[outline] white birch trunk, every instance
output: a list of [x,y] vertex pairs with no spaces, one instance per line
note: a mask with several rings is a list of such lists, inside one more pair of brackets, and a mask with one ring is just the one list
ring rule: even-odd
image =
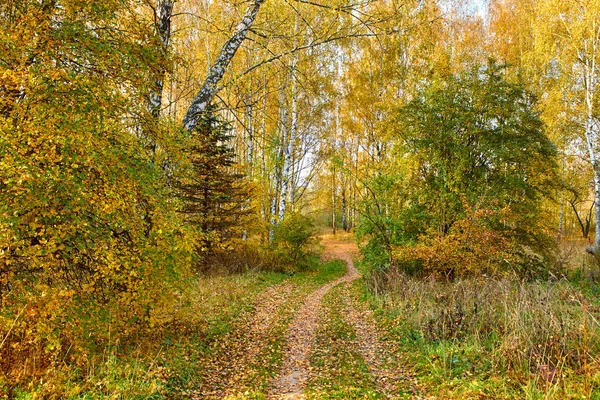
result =
[[278,221],[282,221],[285,215],[285,211],[287,199],[287,194],[289,181],[290,159],[289,149],[290,149],[287,125],[288,113],[285,93],[282,93],[280,102],[281,106],[281,143],[283,155],[283,164],[280,175],[277,177],[280,182],[278,217]]
[[[247,172],[249,176],[253,177],[253,151],[254,131],[253,124],[254,126],[253,111],[253,100],[251,92],[250,94],[248,103],[246,107],[246,126],[247,151],[246,156],[247,168]],[[247,241],[248,237],[248,230],[244,229],[242,232],[242,239]],[[249,208],[249,198],[242,204],[242,209],[246,209]]]
[[200,114],[205,111],[219,89],[218,84],[223,77],[230,63],[241,44],[245,39],[257,16],[260,8],[266,0],[253,0],[247,9],[242,19],[236,28],[233,34],[223,46],[219,55],[214,63],[211,67],[203,84],[199,91],[193,100],[183,120],[183,127],[190,132],[196,128]]
[[[261,124],[261,147],[260,162],[261,160],[260,169],[260,177],[268,182],[269,182],[267,170],[266,157],[266,148],[267,124],[266,120],[267,116],[267,80],[265,75],[264,79],[263,88],[264,93],[263,100]],[[269,222],[269,212],[268,214],[270,195],[269,197],[270,189],[270,183],[267,188],[262,190],[262,213],[261,217],[265,224]],[[268,241],[271,242],[273,238],[273,230],[270,226],[268,233]]]
[[[155,23],[156,29],[160,39],[161,45],[161,51],[165,57],[168,53],[171,36],[171,23],[173,7],[175,0],[159,0],[156,9]],[[149,95],[148,102],[148,109],[151,115],[156,118],[159,118],[161,110],[164,85],[167,70],[164,65],[160,65],[154,81],[153,87]]]
[[291,167],[289,177],[288,175],[288,180],[291,184],[289,190],[289,200],[292,206],[292,210],[294,210],[295,198],[295,174],[293,166],[294,162],[295,144],[298,133],[298,94],[297,85],[298,81],[297,70],[297,54],[294,54],[292,62],[292,93],[291,128],[290,141],[288,145],[289,162]]
[[246,107],[247,129],[247,156],[248,170],[250,171],[250,175],[253,175],[252,170],[253,170],[254,150],[254,127],[253,129],[254,121],[254,114],[253,110],[252,97],[250,97],[250,103]]
[[[282,206],[285,207],[285,200],[282,200],[284,183],[283,176],[283,171],[285,167],[281,164],[281,160],[283,159],[287,141],[287,108],[285,94],[282,89],[280,89],[279,105],[280,113],[279,129],[280,133],[280,144],[277,149],[274,172],[271,181],[273,186],[272,192],[270,211],[271,222],[270,225],[269,240],[272,241],[274,237],[274,230],[280,221],[279,212]],[[282,84],[281,88],[286,86]]]
[[150,158],[153,163],[157,148],[156,138],[150,126],[152,124],[160,118],[164,93],[164,83],[166,78],[167,70],[166,62],[169,51],[169,47],[171,36],[171,23],[173,7],[175,0],[158,0],[156,7],[156,12],[154,18],[154,24],[160,44],[159,52],[163,54],[156,66],[156,71],[153,75],[153,80],[152,85],[148,94],[146,107],[152,118],[148,126],[142,129],[139,136],[142,144],[147,151]]
[[598,122],[594,116],[594,99],[597,82],[595,57],[588,57],[583,59],[583,63],[585,90],[586,120],[585,121],[585,136],[590,162],[592,166],[594,179],[594,201],[596,209],[595,238],[593,246],[588,251],[597,255],[600,248],[600,166],[598,142]]
[[[291,119],[290,135],[287,139],[287,143],[283,143],[285,149],[282,179],[282,186],[279,211],[279,220],[282,221],[285,216],[289,192],[290,183],[293,185],[291,174],[294,145],[296,139],[298,124],[297,97],[297,55],[293,56],[291,69],[292,77],[292,90]],[[284,112],[285,118],[282,122],[282,127],[284,133],[283,137],[287,138],[287,127],[285,126],[287,122],[287,111],[284,103]]]

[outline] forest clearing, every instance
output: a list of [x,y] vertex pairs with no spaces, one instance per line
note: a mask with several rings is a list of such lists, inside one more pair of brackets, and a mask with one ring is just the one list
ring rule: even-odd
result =
[[600,399],[600,0],[0,0],[0,399]]

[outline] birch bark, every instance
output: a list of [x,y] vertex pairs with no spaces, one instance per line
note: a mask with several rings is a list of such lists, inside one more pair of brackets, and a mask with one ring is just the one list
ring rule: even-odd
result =
[[[174,4],[175,0],[159,0],[156,8],[155,25],[160,40],[161,52],[165,58],[168,53],[171,36],[171,23]],[[149,95],[148,102],[148,110],[153,117],[159,118],[161,110],[164,85],[167,69],[165,65],[161,64],[156,74],[152,89]]]
[[277,191],[278,199],[278,204],[277,211],[273,215],[273,226],[277,225],[278,222],[282,220],[285,212],[286,201],[287,183],[286,176],[289,175],[289,166],[286,162],[288,159],[287,150],[288,152],[288,142],[289,142],[287,122],[288,118],[288,113],[286,97],[284,92],[285,85],[283,85],[281,90],[280,99],[281,118],[280,122],[281,140],[280,149],[279,151],[280,157],[283,156],[283,165],[280,166],[280,170],[276,177],[278,192]]
[[223,77],[230,63],[238,49],[245,39],[253,24],[258,14],[260,7],[264,4],[265,0],[253,0],[247,9],[242,19],[231,36],[223,46],[219,55],[211,67],[205,80],[199,91],[196,95],[186,113],[183,120],[183,126],[186,130],[191,131],[195,129],[198,123],[198,118],[206,109],[218,91],[218,84]]
[[[294,144],[296,139],[298,124],[297,97],[297,56],[295,53],[292,60],[291,71],[292,86],[291,123],[289,138],[284,130],[283,138],[287,138],[287,143],[282,143],[285,147],[284,160],[282,179],[282,188],[280,200],[279,215],[280,222],[285,216],[289,192],[290,183],[292,183],[291,174],[292,160],[294,149]],[[285,110],[286,120],[281,123],[285,126],[287,118],[287,110]]]
[[590,162],[592,166],[594,181],[594,202],[596,209],[595,238],[592,248],[588,248],[588,252],[598,255],[600,247],[600,147],[598,142],[600,129],[599,122],[594,113],[595,97],[598,81],[596,55],[599,50],[597,47],[600,36],[595,38],[589,43],[584,41],[584,47],[580,53],[579,61],[582,67],[585,92],[585,122],[584,133]]

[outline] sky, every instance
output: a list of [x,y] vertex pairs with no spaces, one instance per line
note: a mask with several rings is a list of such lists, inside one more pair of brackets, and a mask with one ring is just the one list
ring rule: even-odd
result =
[[470,0],[469,3],[475,13],[485,19],[487,17],[487,13],[489,1],[487,0]]
[[487,16],[487,11],[489,0],[438,0],[438,3],[444,10],[448,11],[454,7],[464,7],[466,11],[470,14],[474,15],[478,15],[485,19]]

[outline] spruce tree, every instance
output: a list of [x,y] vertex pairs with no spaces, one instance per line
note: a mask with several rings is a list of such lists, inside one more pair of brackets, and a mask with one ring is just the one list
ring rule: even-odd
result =
[[245,175],[239,173],[235,160],[235,153],[231,145],[231,126],[216,113],[213,106],[208,111],[204,112],[198,125],[194,131],[190,133],[190,143],[188,151],[192,168],[190,176],[180,183],[180,190],[183,202],[182,212],[186,215],[186,220],[199,228],[202,233],[202,239],[198,245],[197,252],[204,256],[212,254],[220,248],[224,247],[227,240],[237,235],[242,228],[243,216],[247,215],[249,211],[245,204],[249,196],[249,191],[245,181]]

